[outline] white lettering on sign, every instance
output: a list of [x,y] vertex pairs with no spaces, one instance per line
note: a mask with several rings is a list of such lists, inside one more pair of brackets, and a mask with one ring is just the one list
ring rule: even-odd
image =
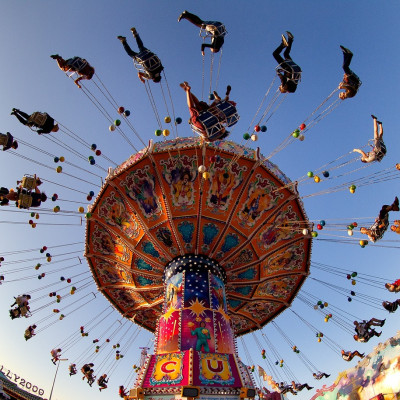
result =
[[25,379],[7,369],[5,366],[1,365],[0,372],[2,373],[12,381],[13,381],[18,385],[22,387],[26,390],[36,393],[40,396],[44,396],[44,390],[35,385],[34,385]]

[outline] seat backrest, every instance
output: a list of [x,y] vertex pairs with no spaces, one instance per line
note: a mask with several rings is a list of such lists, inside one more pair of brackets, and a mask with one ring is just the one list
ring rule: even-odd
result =
[[135,65],[138,70],[144,70],[144,72],[150,72],[150,73],[154,72],[158,70],[162,67],[161,60],[158,58],[159,57],[147,49],[137,54],[137,60],[134,59],[134,61]]
[[197,133],[204,137],[205,141],[214,141],[226,136],[226,132],[223,132],[224,127],[217,117],[209,111],[202,111],[197,118],[197,121],[202,125],[203,129],[199,129],[196,125],[191,124],[192,129]]
[[31,198],[33,197],[28,194],[22,193],[20,193],[19,196],[17,203],[18,208],[28,209],[32,204],[33,199]]
[[233,104],[226,100],[219,101],[221,102],[216,103],[215,107],[223,114],[225,122],[228,127],[235,125],[238,121],[240,117],[239,116],[236,108]]
[[24,176],[22,179],[21,184],[24,189],[31,190],[35,189],[37,185],[36,184],[36,178],[31,176]]
[[40,127],[44,125],[46,121],[47,117],[47,114],[45,113],[39,112],[35,112],[31,114],[28,120],[28,124],[31,123],[35,125]]
[[88,65],[88,62],[86,60],[79,57],[74,57],[71,59],[67,60],[67,65],[69,66],[76,71],[79,72]]
[[[228,32],[227,31],[224,24],[218,21],[206,21],[206,27],[204,30],[206,34],[206,35],[213,36],[226,36]],[[202,36],[201,32],[200,35]]]

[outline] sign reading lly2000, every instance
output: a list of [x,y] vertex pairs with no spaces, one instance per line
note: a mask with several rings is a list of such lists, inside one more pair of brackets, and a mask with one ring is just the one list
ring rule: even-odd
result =
[[8,369],[5,366],[1,365],[0,372],[1,372],[12,381],[16,382],[19,386],[34,393],[40,395],[38,396],[43,396],[44,394],[44,390],[35,385],[32,385],[32,383],[12,372]]

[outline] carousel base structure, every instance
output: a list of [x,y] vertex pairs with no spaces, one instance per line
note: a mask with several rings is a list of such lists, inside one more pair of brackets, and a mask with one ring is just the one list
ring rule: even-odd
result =
[[233,354],[204,353],[191,350],[160,355],[150,355],[138,377],[137,384],[130,392],[128,399],[156,399],[165,400],[187,398],[216,399],[228,399],[251,398],[255,397],[256,392],[254,383],[245,365]]

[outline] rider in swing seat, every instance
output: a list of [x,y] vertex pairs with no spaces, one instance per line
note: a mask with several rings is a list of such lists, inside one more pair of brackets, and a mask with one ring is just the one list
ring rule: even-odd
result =
[[[301,78],[301,68],[291,59],[290,53],[294,37],[288,30],[287,33],[288,39],[282,34],[282,43],[277,47],[273,53],[273,56],[279,65],[277,71],[279,77],[281,81],[281,85],[279,87],[280,93],[294,93]],[[280,54],[283,49],[286,49],[283,53],[284,59]]]
[[144,46],[142,41],[139,35],[134,27],[130,29],[136,41],[137,45],[139,49],[139,53],[133,51],[127,42],[126,37],[122,36],[117,37],[121,42],[126,52],[134,61],[137,66],[138,71],[138,77],[144,84],[146,80],[152,80],[157,83],[161,81],[161,73],[164,68],[160,60],[157,55],[152,52]]

